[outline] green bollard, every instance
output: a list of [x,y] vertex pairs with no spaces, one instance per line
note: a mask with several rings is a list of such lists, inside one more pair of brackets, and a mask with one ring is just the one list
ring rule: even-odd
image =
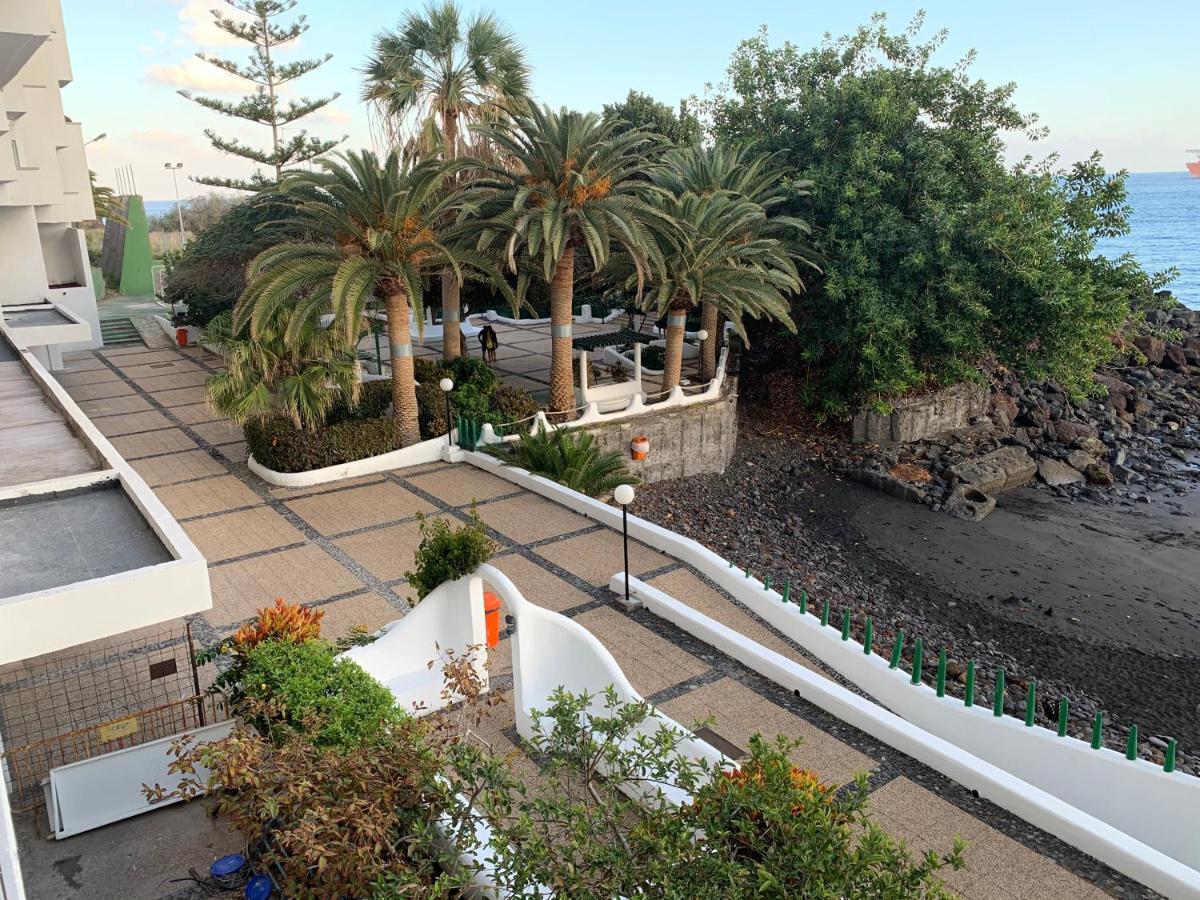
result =
[[940,698],[945,696],[947,656],[944,646],[939,652],[936,687],[936,695]]
[[873,622],[872,618],[868,616],[865,621],[864,628],[864,654],[870,656],[873,652]]
[[768,574],[764,578],[763,585],[763,589],[766,591],[772,590],[771,589],[773,581],[772,576]]
[[784,582],[785,584],[781,599],[782,603],[786,604],[790,602],[791,586],[790,580]]
[[1027,692],[1025,716],[1025,723],[1026,727],[1032,727],[1035,723],[1036,697],[1036,682],[1031,680],[1028,687]]
[[921,683],[921,670],[923,647],[923,643],[921,638],[917,638],[914,643],[913,654],[913,665],[911,681],[912,685],[917,685]]
[[1175,771],[1176,761],[1176,740],[1173,738],[1168,740],[1168,745],[1165,752],[1163,770],[1167,773],[1171,773]]
[[747,566],[744,573],[744,578],[749,579],[751,575],[749,568]]
[[1134,723],[1130,728],[1127,740],[1126,751],[1126,758],[1132,761],[1138,759],[1138,726]]
[[800,593],[800,602],[799,602],[801,614],[806,614],[808,609],[808,598],[807,593],[803,588]]
[[1004,709],[1005,687],[1005,673],[1002,668],[997,673],[995,685],[993,709],[993,715],[996,717],[1002,717]]
[[851,611],[847,608],[843,613],[841,636],[842,641],[846,642],[850,640],[851,618]]
[[1102,710],[1098,710],[1094,718],[1091,743],[1092,749],[1100,749],[1102,745],[1101,741],[1103,725],[1103,718],[1104,714]]
[[964,703],[966,707],[973,707],[975,698],[975,662],[973,659],[968,661],[965,685]]
[[889,669],[897,669],[900,661],[904,640],[904,634],[903,630],[898,630],[895,637],[889,664]]
[[1062,737],[1066,737],[1069,711],[1069,703],[1068,699],[1064,697],[1060,701],[1058,709],[1058,736]]
[[828,625],[830,612],[830,601],[827,599],[823,604],[820,622],[821,626],[824,627]]

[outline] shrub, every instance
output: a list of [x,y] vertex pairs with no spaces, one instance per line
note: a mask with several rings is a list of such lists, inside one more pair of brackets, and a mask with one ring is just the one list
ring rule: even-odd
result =
[[[962,866],[962,844],[943,857],[930,853],[915,862],[905,848],[880,830],[868,815],[865,775],[848,791],[834,791],[809,772],[794,768],[788,754],[797,744],[782,737],[771,743],[755,735],[741,768],[727,775],[681,753],[681,732],[649,721],[650,704],[622,702],[611,688],[601,697],[557,691],[546,711],[535,711],[532,749],[542,761],[537,782],[484,791],[484,806],[493,813],[494,860],[504,885],[515,896],[537,896],[537,885],[546,885],[558,897],[682,897],[724,900],[764,897],[855,897],[897,900],[951,897],[936,875],[942,868]],[[695,802],[680,809],[663,800],[667,787],[690,792]],[[621,788],[631,786],[646,795],[644,802],[629,797]]]
[[499,384],[492,392],[490,400],[492,411],[500,418],[499,422],[493,424],[509,424],[530,419],[539,411],[540,406],[529,392],[506,384]]
[[421,359],[414,360],[415,376],[419,384],[417,392],[422,436],[428,439],[447,433],[446,399],[438,384],[443,377],[450,377],[456,385],[451,392],[452,415],[459,416],[481,423],[487,422],[499,426],[530,417],[541,408],[528,392],[504,384],[487,363],[477,358],[459,357],[450,366]]
[[416,552],[413,571],[405,573],[405,577],[418,594],[418,600],[422,599],[441,584],[468,575],[490,558],[498,547],[488,536],[473,506],[470,515],[471,521],[457,529],[452,529],[449,520],[442,518],[429,519],[418,512],[418,517],[421,539]]
[[277,472],[302,472],[383,454],[398,449],[401,445],[398,429],[391,418],[352,419],[311,431],[297,431],[288,420],[277,417],[247,422],[243,429],[249,451],[259,463]]
[[337,657],[335,645],[316,639],[304,641],[267,640],[248,650],[242,678],[244,695],[251,704],[266,735],[282,738],[278,730],[305,730],[309,740],[319,746],[346,748],[370,742],[405,715],[396,706],[390,692],[352,660]]
[[367,381],[362,385],[357,405],[351,406],[340,398],[331,407],[326,416],[326,425],[333,425],[348,421],[377,419],[385,416],[392,402],[392,387],[390,379]]
[[254,620],[238,629],[233,638],[234,645],[240,652],[248,652],[264,641],[270,640],[296,643],[300,643],[320,637],[320,622],[324,615],[324,611],[297,604],[288,604],[281,598],[276,598],[274,607],[261,608]]
[[643,367],[652,370],[663,370],[665,366],[665,347],[661,345],[645,345],[642,349],[641,358]]
[[1037,379],[1052,378],[1075,396],[1089,389],[1094,366],[1105,359],[1128,307],[1127,268],[1134,265],[1097,255],[1097,240],[1129,231],[1124,172],[1106,174],[1097,155],[1062,169],[1056,158],[1009,167],[1004,158],[1005,134],[1036,129],[1035,120],[1015,107],[1013,83],[992,86],[970,75],[971,55],[952,66],[934,61],[946,34],[920,39],[921,16],[905,31],[892,31],[881,14],[848,36],[827,39],[809,51],[791,44],[772,45],[765,30],[738,45],[729,67],[727,87],[708,103],[715,138],[774,153],[812,192],[794,199],[785,213],[805,215],[815,226],[813,241],[825,273],[793,301],[794,338],[766,325],[754,330],[755,369],[791,365],[805,378],[802,399],[831,416],[845,417],[861,404],[886,402],[908,392],[980,376],[990,358]]
[[291,214],[291,204],[277,195],[264,193],[236,205],[190,241],[177,256],[173,257],[167,271],[164,299],[171,304],[187,303],[186,324],[204,326],[219,313],[231,309],[245,287],[245,267],[258,253],[275,244],[296,236],[296,230],[286,222]]
[[[254,850],[257,864],[271,872],[283,896],[311,900],[339,897],[370,897],[375,886],[385,881],[401,896],[454,896],[451,889],[462,886],[471,873],[458,867],[455,856],[438,847],[431,825],[445,812],[449,795],[436,779],[439,757],[427,743],[421,722],[403,716],[372,741],[343,749],[318,746],[300,732],[291,732],[275,743],[241,726],[222,741],[195,746],[189,737],[177,745],[171,772],[183,774],[183,784],[174,794],[188,800],[208,791],[217,810]],[[147,799],[156,800],[169,795],[157,786],[144,788]],[[202,781],[195,773],[202,767],[210,774]]]
[[620,484],[637,484],[639,480],[629,471],[623,455],[618,451],[603,452],[596,446],[594,437],[587,432],[559,429],[555,431],[523,434],[518,442],[488,445],[484,450],[506,463],[515,465],[593,497],[608,494]]

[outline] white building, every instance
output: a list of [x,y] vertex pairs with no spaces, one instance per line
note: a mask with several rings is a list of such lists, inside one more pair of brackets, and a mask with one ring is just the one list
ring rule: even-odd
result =
[[60,350],[100,346],[100,332],[92,275],[82,231],[77,224],[95,218],[81,125],[65,118],[60,90],[73,80],[59,0],[0,0],[0,274],[0,314],[14,330],[37,326],[38,332],[26,332],[23,339],[52,370],[60,367]]

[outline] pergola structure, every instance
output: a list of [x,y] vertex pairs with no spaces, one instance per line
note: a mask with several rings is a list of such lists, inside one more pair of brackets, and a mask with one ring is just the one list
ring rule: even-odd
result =
[[[602,412],[624,408],[635,394],[645,396],[642,384],[641,346],[652,342],[653,336],[626,328],[615,331],[583,336],[573,339],[572,348],[579,351],[579,369],[580,399],[583,404],[596,402]],[[589,386],[588,352],[626,344],[632,344],[634,349],[634,371],[632,381],[596,386]]]

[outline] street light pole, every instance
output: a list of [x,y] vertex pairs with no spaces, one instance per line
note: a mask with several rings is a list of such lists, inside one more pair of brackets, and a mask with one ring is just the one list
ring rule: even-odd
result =
[[440,380],[439,385],[444,394],[446,403],[447,429],[447,447],[453,446],[451,438],[453,429],[451,415],[451,406],[450,393],[453,389],[454,383],[450,378],[445,377]]
[[176,202],[180,237],[180,248],[182,249],[184,242],[184,237],[185,233],[177,177],[177,171],[183,167],[183,163],[166,163],[163,167],[172,171],[173,180],[176,198]]
[[627,609],[632,608],[632,603],[630,599],[630,580],[628,530],[628,506],[633,502],[635,495],[634,488],[628,484],[620,484],[614,491],[613,498],[622,508],[624,570],[625,605]]

